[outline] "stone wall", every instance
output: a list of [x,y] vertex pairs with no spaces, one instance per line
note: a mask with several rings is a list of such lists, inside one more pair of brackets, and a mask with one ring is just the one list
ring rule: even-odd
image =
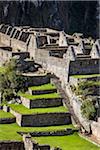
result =
[[69,79],[69,83],[70,85],[74,85],[77,86],[79,82],[90,81],[99,81],[100,79],[100,77],[95,77],[81,78],[76,78],[72,76],[70,76]]
[[2,61],[0,61],[0,65],[1,65],[6,61],[12,58],[12,52],[10,51],[5,50],[1,48],[0,49],[0,58],[2,58]]
[[0,124],[4,124],[15,123],[16,122],[16,118],[12,117],[14,118],[0,118]]
[[62,82],[66,83],[68,79],[68,72],[69,66],[68,68],[69,60],[68,62],[63,60],[64,59],[60,58],[49,56],[49,51],[44,49],[37,49],[35,53],[35,61],[40,64],[46,69],[53,74],[54,74],[62,80]]
[[16,122],[17,122],[19,126],[21,126],[22,120],[22,115],[17,112],[16,112],[10,108],[10,113],[12,113],[16,118]]
[[94,120],[91,124],[92,135],[93,134],[95,136],[99,143],[100,143],[100,121],[96,122]]
[[81,59],[83,60],[78,60],[72,61],[70,62],[69,73],[70,75],[79,74],[98,74],[99,73],[99,69],[100,59]]
[[48,145],[40,145],[34,140],[32,140],[31,136],[28,134],[24,134],[23,137],[24,144],[25,148],[25,150],[50,150],[50,146]]
[[27,87],[37,85],[35,86],[45,84],[50,82],[50,78],[49,74],[44,74],[46,75],[38,75],[34,76],[36,75],[32,76],[28,76],[24,75],[23,77],[24,77],[26,82],[25,83],[26,88]]
[[29,126],[31,127],[34,126],[32,127],[37,126],[46,126],[55,125],[59,125],[70,124],[71,122],[71,117],[69,113],[44,113],[42,114],[35,114],[23,115],[17,114],[16,119],[16,123],[17,121],[18,125],[23,126]]
[[37,95],[44,94],[48,94],[57,92],[57,89],[44,90],[33,90],[29,88],[29,93],[32,95]]
[[46,98],[42,99],[35,99],[37,100],[33,99],[35,100],[30,100],[23,97],[21,97],[22,104],[26,107],[30,109],[33,108],[40,108],[51,107],[56,106],[54,107],[63,105],[62,100],[62,98],[52,98],[44,99]]
[[3,44],[7,43],[6,44],[6,46],[11,46],[11,43],[10,36],[7,35],[0,32],[0,42]]
[[12,46],[14,50],[20,50],[24,52],[27,52],[28,50],[27,44],[24,42],[13,38],[11,41],[11,46]]
[[24,143],[19,141],[0,141],[0,150],[25,150],[24,145]]
[[19,56],[21,60],[25,59],[30,57],[30,56],[29,52],[14,52],[13,51],[12,56]]
[[77,131],[78,130],[76,130],[69,128],[68,129],[60,130],[56,131],[58,130],[52,131],[47,131],[33,132],[16,132],[21,135],[21,136],[25,134],[29,134],[33,137],[47,136],[63,136],[72,134]]
[[70,104],[72,107],[74,111],[74,113],[78,119],[80,123],[86,131],[90,133],[91,131],[90,124],[91,126],[91,121],[89,121],[85,118],[82,116],[81,111],[81,104],[82,104],[80,100],[76,95],[72,93],[71,89],[68,84],[66,87],[66,92],[70,100]]

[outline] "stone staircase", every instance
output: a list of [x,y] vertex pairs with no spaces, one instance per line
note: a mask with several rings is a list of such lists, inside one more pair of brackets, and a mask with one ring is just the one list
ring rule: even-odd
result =
[[[16,104],[12,106],[11,104],[11,109],[10,109],[12,114],[16,116],[16,120],[18,124],[19,125],[24,127],[27,126],[31,127],[36,126],[51,126],[58,125],[71,124],[71,116],[70,114],[63,105],[63,100],[59,94],[57,93],[57,89],[52,86],[54,85],[50,85],[49,83],[49,85],[51,89],[47,89],[39,90],[41,89],[36,90],[33,89],[36,87],[31,87],[27,93],[21,93],[20,95],[22,103],[22,104],[16,106]],[[35,96],[35,92],[40,93],[36,95]],[[22,111],[25,110],[26,110],[26,112]],[[17,109],[21,108],[20,109],[20,110]],[[44,87],[46,86],[45,84]],[[48,93],[49,90],[49,95]],[[33,93],[34,95],[31,94]],[[39,87],[41,88],[41,86]],[[44,94],[45,93],[47,94]],[[29,112],[30,111],[32,112]]]
[[[9,106],[8,106],[11,114],[16,118],[16,122],[20,128],[20,129],[21,130],[17,129],[16,133],[22,136],[27,135],[31,135],[31,137],[50,136],[65,136],[70,135],[78,131],[71,125],[72,123],[71,118],[71,114],[68,109],[68,108],[64,106],[64,98],[59,90],[58,91],[59,88],[48,82],[42,85],[41,84],[36,85],[36,84],[29,87],[27,92],[25,93],[19,93],[22,103],[20,104],[9,104]],[[41,128],[41,130],[40,131],[36,130],[30,131],[30,128]],[[28,129],[23,131],[23,128],[27,128],[25,127],[29,128],[29,132]],[[50,148],[49,148],[45,150],[50,150]],[[47,128],[52,128],[48,130],[47,129]],[[44,150],[42,147],[41,150]],[[59,86],[59,81],[58,84]],[[48,87],[49,84],[49,89]],[[54,126],[54,131],[53,129]]]

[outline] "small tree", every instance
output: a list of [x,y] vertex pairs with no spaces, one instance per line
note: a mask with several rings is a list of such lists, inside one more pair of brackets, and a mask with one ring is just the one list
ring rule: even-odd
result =
[[17,69],[17,60],[13,59],[11,60],[5,64],[5,71],[2,73],[0,73],[0,93],[1,91],[3,101],[8,101],[12,99],[16,94],[18,91],[24,88],[24,80],[20,73]]

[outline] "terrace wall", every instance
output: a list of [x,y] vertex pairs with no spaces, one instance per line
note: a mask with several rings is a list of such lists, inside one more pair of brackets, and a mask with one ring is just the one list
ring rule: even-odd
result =
[[29,127],[34,126],[32,127],[37,126],[46,126],[55,125],[59,125],[70,124],[71,122],[71,117],[69,113],[44,113],[42,114],[35,114],[23,115],[17,114],[16,119],[17,123],[21,126],[31,126]]
[[75,129],[67,128],[69,129],[60,130],[50,131],[46,131],[32,132],[16,132],[21,135],[21,136],[25,134],[29,134],[33,137],[47,136],[61,136],[73,134],[75,132],[79,130],[73,130]]
[[23,137],[24,144],[25,148],[25,150],[50,150],[50,146],[48,145],[39,145],[36,141],[32,140],[30,135],[24,134]]
[[44,74],[46,75],[42,75],[30,76],[24,76],[26,82],[25,83],[26,88],[27,87],[37,85],[35,86],[45,84],[50,82],[50,75],[48,74]]
[[19,141],[0,141],[0,150],[25,150],[24,145],[24,143]]
[[100,77],[95,77],[81,78],[76,78],[72,76],[70,76],[69,81],[70,85],[74,85],[77,86],[79,82],[90,81],[99,81],[100,79]]
[[41,108],[50,107],[59,106],[63,105],[62,100],[62,98],[52,98],[44,99],[46,98],[38,99],[30,100],[23,97],[21,97],[22,104],[26,107],[30,109],[33,108]]
[[70,75],[79,74],[96,74],[100,73],[99,71],[100,71],[99,69],[100,59],[85,59],[83,60],[78,60],[72,61],[70,62],[69,73]]
[[12,113],[16,118],[16,122],[17,122],[19,126],[21,126],[22,116],[22,115],[16,112],[10,108],[10,113]]
[[32,95],[37,95],[44,94],[48,94],[57,92],[57,89],[44,90],[35,90],[29,89],[29,93]]
[[15,123],[16,122],[16,118],[12,117],[14,118],[0,118],[0,124],[4,124]]
[[45,114],[41,114],[27,115],[23,115],[22,118],[22,126],[46,126],[50,125],[48,126],[53,125],[59,125],[70,124],[71,122],[70,114],[68,113],[43,113]]

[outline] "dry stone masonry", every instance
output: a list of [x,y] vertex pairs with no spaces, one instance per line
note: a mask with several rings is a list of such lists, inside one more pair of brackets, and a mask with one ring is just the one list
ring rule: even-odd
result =
[[[25,85],[27,88],[31,86],[36,86],[44,84],[50,83],[50,77],[54,75],[60,79],[62,87],[68,96],[70,101],[70,105],[72,106],[74,113],[77,117],[86,130],[90,132],[91,129],[93,134],[100,142],[99,129],[100,131],[99,123],[100,121],[96,122],[88,123],[84,122],[84,120],[80,114],[80,105],[77,98],[73,96],[70,86],[72,84],[77,85],[79,81],[69,77],[72,75],[91,74],[99,74],[100,52],[100,39],[95,40],[91,38],[84,38],[83,34],[79,33],[75,33],[72,35],[67,34],[63,31],[59,31],[47,28],[32,28],[28,26],[26,27],[13,27],[5,24],[1,24],[0,27],[0,66],[3,66],[5,62],[10,60],[11,58],[15,58],[19,61],[18,68],[22,73],[25,79]],[[34,114],[22,114],[16,111],[10,107],[10,112],[16,117],[16,121],[19,126],[23,126],[31,127],[40,126],[63,125],[71,123],[71,114],[68,112],[42,113]],[[31,100],[27,98],[21,96],[22,105],[29,109],[41,108],[45,108],[63,106],[63,98],[58,98],[46,99],[45,97],[41,99]],[[28,135],[23,135],[24,145],[25,147],[23,148],[23,143],[18,143],[18,149],[14,147],[14,143],[9,143],[7,149],[6,143],[0,142],[1,150],[9,149],[10,145],[12,147],[11,150],[16,149],[14,150],[19,150],[19,149],[24,150],[24,149],[29,150],[28,147],[30,147],[30,150],[34,150],[39,149],[44,150],[49,150],[51,146],[47,145],[39,145],[33,141],[31,139]],[[27,92],[31,95],[35,95],[48,94],[57,92],[57,89],[51,90],[45,90],[37,91],[29,89]],[[38,71],[42,67],[44,71],[44,75],[39,74],[35,76],[31,75],[30,76],[30,72]],[[57,132],[51,134],[65,134],[65,132]],[[38,133],[39,136],[45,134],[50,134],[48,133]],[[10,120],[0,120],[5,123]],[[73,130],[69,130],[69,134],[71,134]],[[7,109],[4,105],[3,109],[5,110]],[[33,133],[33,135],[37,134],[37,133]]]

